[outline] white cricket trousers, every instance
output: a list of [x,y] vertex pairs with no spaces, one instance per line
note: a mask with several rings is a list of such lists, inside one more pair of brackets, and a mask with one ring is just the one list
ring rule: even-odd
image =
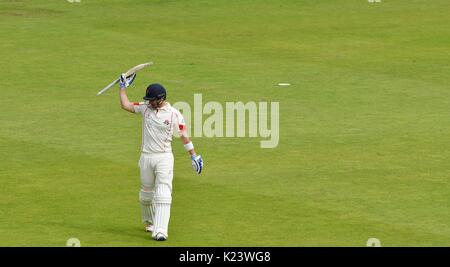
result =
[[174,159],[173,154],[169,152],[170,153],[142,153],[139,161],[141,185],[139,197],[141,205],[142,215],[142,221],[153,224],[154,228],[153,233],[155,237],[157,233],[161,233],[168,237],[168,229],[170,214],[170,209],[172,201],[172,186]]

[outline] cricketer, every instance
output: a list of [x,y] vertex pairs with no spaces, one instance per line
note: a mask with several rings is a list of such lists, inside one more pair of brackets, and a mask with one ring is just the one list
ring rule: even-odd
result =
[[140,172],[141,188],[139,194],[139,200],[141,205],[142,219],[146,232],[151,232],[153,240],[162,241],[167,240],[170,215],[170,211],[172,200],[172,187],[174,160],[171,145],[173,134],[175,130],[180,134],[182,143],[189,154],[191,158],[193,168],[199,175],[202,171],[203,167],[203,161],[201,155],[196,155],[193,144],[187,135],[186,124],[181,113],[166,101],[167,94],[165,88],[159,84],[152,84],[147,87],[145,96],[143,98],[146,102],[130,102],[127,96],[125,89],[134,81],[136,74],[128,77],[122,73],[119,78],[120,91],[119,89],[121,108],[129,112],[142,115],[142,137],[141,154],[139,162]]

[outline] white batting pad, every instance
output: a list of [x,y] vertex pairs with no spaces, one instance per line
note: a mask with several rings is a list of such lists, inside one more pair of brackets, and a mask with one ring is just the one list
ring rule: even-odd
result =
[[147,222],[151,224],[154,222],[153,217],[154,215],[152,202],[154,197],[154,192],[152,191],[145,191],[141,189],[140,192],[139,197],[141,205],[142,217],[142,221],[143,223]]
[[157,184],[156,189],[153,206],[154,205],[155,216],[154,227],[155,231],[152,233],[155,235],[158,233],[163,233],[167,238],[168,234],[168,227],[170,216],[170,211],[172,198],[171,195],[171,191],[170,187],[166,184]]

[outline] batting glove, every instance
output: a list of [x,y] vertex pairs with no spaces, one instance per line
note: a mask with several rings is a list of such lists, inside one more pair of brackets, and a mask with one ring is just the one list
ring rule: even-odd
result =
[[131,75],[128,77],[126,77],[124,73],[122,73],[119,78],[119,83],[120,89],[124,90],[125,88],[130,86],[132,84],[136,77],[136,74]]
[[195,155],[195,154],[191,156],[192,164],[193,169],[199,174],[202,172],[203,168],[203,160],[201,156],[199,155]]

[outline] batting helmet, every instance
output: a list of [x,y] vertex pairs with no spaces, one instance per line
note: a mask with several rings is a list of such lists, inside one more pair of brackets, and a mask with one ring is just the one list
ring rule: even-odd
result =
[[152,84],[148,86],[146,90],[146,95],[142,98],[145,100],[150,100],[161,99],[165,100],[166,98],[166,91],[164,87],[160,84]]

